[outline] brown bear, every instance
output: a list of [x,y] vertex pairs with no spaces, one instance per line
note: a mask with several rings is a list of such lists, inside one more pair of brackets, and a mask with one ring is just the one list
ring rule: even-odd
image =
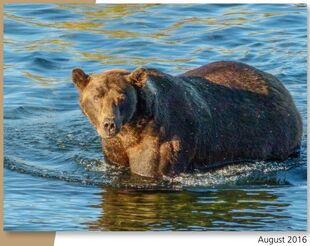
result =
[[302,135],[302,121],[290,94],[278,79],[272,75],[245,64],[236,62],[221,61],[209,64],[177,76],[173,76],[152,68],[139,68],[131,72],[126,70],[110,70],[98,75],[87,75],[80,69],[74,69],[72,73],[73,80],[80,93],[80,108],[96,129],[102,140],[102,145],[105,159],[109,163],[128,167],[133,173],[149,177],[173,176],[180,173],[198,169],[206,169],[229,163],[246,161],[269,160],[284,160],[298,151]]

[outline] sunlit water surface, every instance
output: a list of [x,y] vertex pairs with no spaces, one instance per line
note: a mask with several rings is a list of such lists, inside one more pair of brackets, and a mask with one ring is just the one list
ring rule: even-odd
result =
[[[7,231],[94,230],[236,230],[240,231],[257,230],[306,230],[306,204],[307,200],[306,153],[306,7],[302,5],[105,5],[96,6],[62,5],[23,5],[5,5],[4,48],[5,75],[4,84],[5,177],[4,226]],[[301,157],[281,163],[260,162],[229,166],[212,172],[192,174],[157,182],[135,177],[104,163],[99,138],[79,109],[76,90],[71,82],[70,74],[73,67],[81,67],[89,73],[115,68],[133,69],[142,65],[154,67],[171,74],[178,74],[201,65],[218,60],[234,60],[244,62],[277,76],[285,85],[293,96],[304,122],[304,132]]]

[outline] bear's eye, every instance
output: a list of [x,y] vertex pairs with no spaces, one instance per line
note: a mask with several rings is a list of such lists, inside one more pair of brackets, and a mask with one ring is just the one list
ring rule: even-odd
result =
[[96,94],[93,98],[94,102],[99,102],[100,97],[97,95]]
[[126,97],[124,96],[126,95],[120,95],[118,98],[119,103],[120,102],[124,101]]

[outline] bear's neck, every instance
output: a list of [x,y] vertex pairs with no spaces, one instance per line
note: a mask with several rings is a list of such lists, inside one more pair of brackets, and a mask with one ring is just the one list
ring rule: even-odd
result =
[[121,144],[125,150],[126,149],[134,146],[138,144],[143,140],[144,136],[151,135],[156,136],[160,138],[159,129],[155,123],[152,118],[144,117],[140,117],[142,118],[138,118],[135,120],[130,122],[123,125],[121,130],[117,136],[117,138],[121,143]]
[[147,92],[143,89],[136,89],[137,100],[136,109],[131,121],[136,121],[141,119],[142,118],[152,118],[153,115],[152,110],[150,104],[150,95],[147,95]]
[[164,128],[167,132],[170,127],[169,124],[169,115],[168,104],[164,95],[166,95],[161,91],[163,90],[158,84],[153,81],[149,81],[143,88],[136,88],[137,94],[137,101],[136,110],[130,122],[134,122],[144,121],[152,121],[156,127],[160,128]]

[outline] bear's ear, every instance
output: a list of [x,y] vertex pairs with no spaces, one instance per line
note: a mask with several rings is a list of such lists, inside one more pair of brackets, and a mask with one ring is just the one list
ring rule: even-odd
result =
[[85,88],[89,81],[89,75],[85,74],[84,71],[78,68],[72,70],[72,79],[74,83],[81,91]]
[[147,80],[147,73],[145,69],[143,68],[138,68],[133,71],[133,72],[129,74],[127,78],[130,83],[138,87],[143,87],[145,84]]

